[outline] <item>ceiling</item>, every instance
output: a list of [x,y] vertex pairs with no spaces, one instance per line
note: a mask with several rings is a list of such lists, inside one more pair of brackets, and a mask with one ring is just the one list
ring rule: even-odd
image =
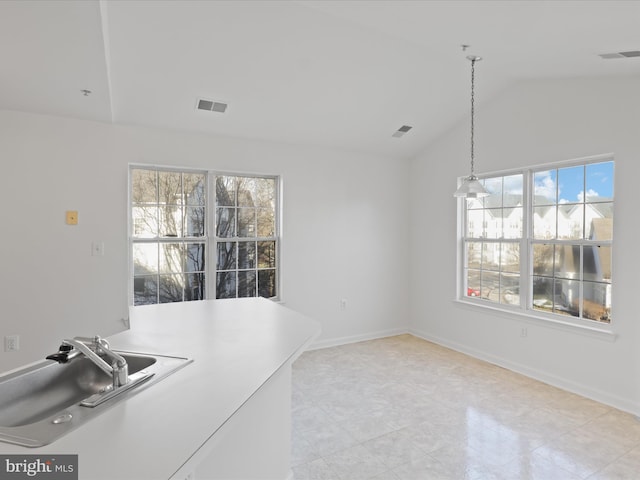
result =
[[[0,108],[72,117],[122,125],[135,125],[339,148],[400,159],[414,156],[455,123],[468,118],[470,69],[466,54],[482,55],[483,61],[476,65],[476,95],[480,122],[482,104],[513,83],[522,79],[588,77],[614,75],[640,75],[640,58],[602,60],[599,54],[640,49],[640,1],[403,1],[399,0],[313,1],[62,0],[0,1]],[[195,107],[199,97],[229,104],[225,113],[199,111]],[[391,135],[404,124],[414,128],[400,139]],[[471,45],[465,53],[459,45]],[[93,92],[84,97],[83,88]]]

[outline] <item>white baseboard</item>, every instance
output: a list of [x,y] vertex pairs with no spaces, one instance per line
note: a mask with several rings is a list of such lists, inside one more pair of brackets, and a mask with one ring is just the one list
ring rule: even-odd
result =
[[413,329],[409,329],[408,333],[423,339],[490,363],[524,375],[528,377],[599,402],[640,417],[640,405],[631,400],[617,396],[601,390],[560,377],[552,373],[539,370],[484,351],[480,350],[420,331]]
[[321,339],[314,342],[306,349],[308,350],[313,350],[337,346],[364,341],[371,340],[393,336],[409,333],[406,328],[400,328],[396,329],[392,329],[358,335],[342,337],[330,339]]

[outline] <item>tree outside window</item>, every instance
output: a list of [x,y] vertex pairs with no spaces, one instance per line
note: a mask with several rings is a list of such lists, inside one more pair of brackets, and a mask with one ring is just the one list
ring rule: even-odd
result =
[[[150,167],[131,167],[130,172],[130,196],[132,287],[132,303],[136,305],[199,300],[207,298],[228,298],[261,296],[269,298],[277,297],[278,253],[277,219],[278,183],[276,177],[258,177],[231,175],[217,175],[209,172],[166,169]],[[215,195],[208,195],[210,178],[214,186]],[[216,227],[209,233],[210,219]]]
[[216,206],[216,226],[215,235],[217,247],[216,254],[216,298],[230,298],[260,296],[272,298],[277,296],[277,255],[278,247],[276,214],[277,210],[277,182],[275,177],[254,177],[219,175],[215,176]]

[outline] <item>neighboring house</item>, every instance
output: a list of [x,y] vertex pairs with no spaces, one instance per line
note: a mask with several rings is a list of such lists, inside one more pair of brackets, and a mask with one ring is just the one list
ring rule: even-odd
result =
[[[584,303],[583,308],[589,318],[606,319],[611,306],[611,255],[598,252],[601,246],[585,246],[582,253],[583,277],[584,282],[575,282],[575,272],[580,272],[580,245],[558,245],[556,252],[562,271],[556,270],[551,274],[559,280],[554,294],[559,302],[565,306],[567,313],[574,314],[578,311],[579,288],[582,284]],[[586,203],[569,203],[550,205],[545,197],[537,196],[534,200],[533,226],[535,239],[563,239],[582,238],[584,225],[586,238],[591,240],[612,239],[612,204],[608,198],[587,196]],[[521,195],[504,194],[501,199],[499,195],[469,200],[467,227],[469,236],[489,240],[522,238],[523,212]],[[495,270],[496,274],[516,270],[519,263],[518,250],[505,248],[503,242],[470,243],[468,250],[470,268],[477,268],[481,266],[486,275],[493,275],[490,270]],[[501,303],[519,303],[519,296],[509,289],[504,289],[503,296],[509,294],[510,298],[490,298]],[[483,291],[482,296],[497,295],[496,288]],[[511,253],[515,253],[514,258],[503,258]],[[471,289],[475,292],[481,290],[474,285]],[[474,284],[481,279],[475,278]]]

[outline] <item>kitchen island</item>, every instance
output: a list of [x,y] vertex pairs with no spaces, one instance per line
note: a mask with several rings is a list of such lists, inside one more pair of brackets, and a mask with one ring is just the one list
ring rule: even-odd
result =
[[[132,307],[130,314],[130,329],[107,338],[112,348],[117,350],[191,358],[193,362],[155,384],[108,408],[99,416],[51,444],[38,448],[28,448],[4,443],[0,444],[0,453],[48,455],[78,454],[79,480],[215,480],[290,479],[291,415],[291,365],[320,332],[318,323],[296,312],[265,299],[249,299],[212,300]],[[78,335],[91,335],[100,332],[78,332]]]

